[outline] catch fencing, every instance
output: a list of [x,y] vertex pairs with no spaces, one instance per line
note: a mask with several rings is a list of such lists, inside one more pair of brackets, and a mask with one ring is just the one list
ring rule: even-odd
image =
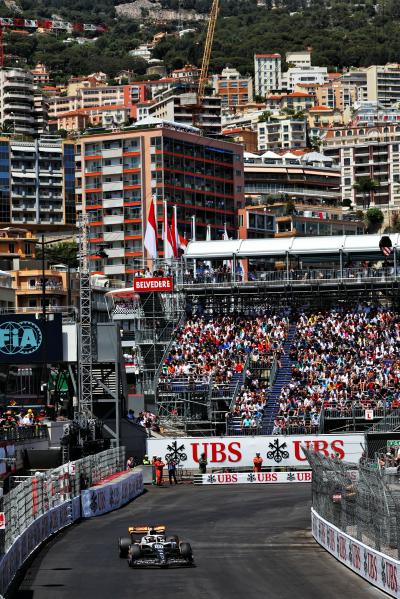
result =
[[391,476],[375,462],[366,461],[357,465],[326,457],[302,447],[312,469],[312,497],[313,509],[318,515],[344,533],[368,547],[395,559],[400,559],[400,486],[398,474]]
[[54,508],[75,497],[79,496],[80,492],[112,474],[123,471],[125,467],[125,447],[119,447],[86,457],[63,465],[56,469],[37,474],[23,479],[0,500],[0,511],[4,512],[5,530],[0,530],[0,554],[7,552],[19,536],[37,519]]

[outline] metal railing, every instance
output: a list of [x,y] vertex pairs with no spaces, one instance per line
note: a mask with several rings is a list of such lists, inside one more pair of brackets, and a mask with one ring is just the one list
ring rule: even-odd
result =
[[26,440],[39,439],[48,439],[49,435],[47,425],[33,424],[35,425],[20,426],[8,427],[6,426],[0,427],[0,441],[10,441],[21,442]]
[[[312,502],[314,510],[323,518],[344,532],[368,546],[396,559],[400,559],[400,484],[397,477],[388,477],[378,463],[364,461],[358,465],[344,463],[337,459],[328,458],[302,447],[313,471],[312,482]],[[354,476],[354,469],[358,469],[358,475]]]
[[2,510],[5,516],[6,526],[5,531],[0,531],[0,554],[6,552],[21,533],[36,519],[51,509],[72,498],[79,495],[80,491],[93,485],[110,475],[124,470],[125,464],[125,447],[112,449],[65,464],[53,470],[27,477],[23,480],[18,476],[18,484],[2,498]]
[[330,284],[340,282],[346,282],[347,284],[396,281],[400,279],[400,268],[353,268],[288,270],[270,271],[254,271],[249,269],[248,273],[221,272],[217,269],[202,271],[198,269],[195,277],[178,271],[176,275],[176,285],[182,288],[196,286],[231,286],[233,283],[237,285],[257,285],[267,283],[272,286],[289,285],[299,286],[313,284]]

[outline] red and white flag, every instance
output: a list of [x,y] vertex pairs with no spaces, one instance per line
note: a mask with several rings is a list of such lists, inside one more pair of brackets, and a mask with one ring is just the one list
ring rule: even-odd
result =
[[147,224],[144,241],[144,245],[149,255],[153,259],[157,259],[157,225],[155,215],[154,199],[153,197],[150,207]]
[[173,236],[171,226],[168,222],[167,208],[167,204],[168,203],[164,202],[164,259],[167,260],[173,259],[175,255],[174,251],[174,247]]
[[179,234],[179,248],[184,251],[185,251],[186,248],[188,244],[188,239],[187,241],[186,237],[182,236]]
[[171,222],[171,237],[173,253],[174,257],[176,258],[178,257],[179,237],[177,227],[177,210],[175,205],[173,208],[173,210]]

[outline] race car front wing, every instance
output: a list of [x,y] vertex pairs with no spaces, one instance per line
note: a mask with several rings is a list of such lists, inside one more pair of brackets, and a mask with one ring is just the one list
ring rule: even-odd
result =
[[170,557],[163,561],[162,561],[155,557],[156,558],[138,558],[129,564],[133,567],[160,567],[173,566],[190,567],[194,565],[192,561],[181,557]]

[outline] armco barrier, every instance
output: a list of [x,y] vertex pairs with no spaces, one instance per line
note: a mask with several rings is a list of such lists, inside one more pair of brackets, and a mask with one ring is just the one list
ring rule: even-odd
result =
[[369,547],[345,533],[324,519],[312,508],[312,532],[315,540],[338,560],[364,579],[393,597],[400,598],[400,561],[394,559]]
[[208,474],[201,474],[195,475],[193,481],[195,485],[226,485],[249,484],[268,484],[291,483],[311,483],[312,479],[312,471],[296,471],[294,472],[261,472],[257,473],[251,472],[240,472],[220,473],[216,472]]
[[75,499],[63,503],[57,507],[53,508],[32,522],[26,529],[14,542],[8,551],[0,560],[0,593],[4,595],[19,569],[24,563],[31,553],[46,539],[56,532],[69,525],[76,519],[80,518],[80,503],[76,503]]
[[144,490],[143,481],[143,477],[141,472],[126,472],[121,474],[118,478],[105,482],[81,492],[82,512],[82,517],[87,518],[100,515],[113,510],[117,509],[134,498],[142,494]]
[[[101,511],[98,509],[84,515],[88,517],[115,510],[143,492],[143,478],[141,472],[129,472],[118,474],[122,469],[124,462],[124,448],[117,448],[64,465],[57,469],[36,477],[31,477],[4,496],[6,511],[5,517],[6,533],[6,552],[0,558],[0,599],[6,592],[15,575],[34,550],[53,534],[81,518],[83,495],[87,493],[92,500],[102,492],[104,499]],[[82,490],[81,485],[89,480],[94,482],[116,473],[116,478],[87,490]],[[98,508],[102,502],[97,501]]]

